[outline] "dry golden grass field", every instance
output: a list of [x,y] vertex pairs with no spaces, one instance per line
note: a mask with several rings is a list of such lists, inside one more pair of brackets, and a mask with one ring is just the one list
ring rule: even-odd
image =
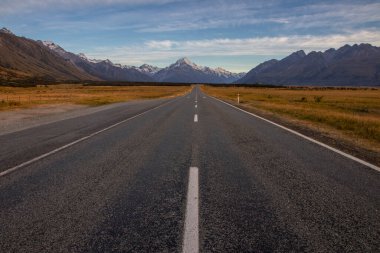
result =
[[39,105],[54,104],[63,104],[68,103],[89,105],[94,106],[139,99],[147,99],[164,98],[182,95],[192,88],[189,86],[120,86],[116,87],[106,86],[90,86],[74,85],[70,84],[66,85],[59,85],[41,86],[28,88],[14,87],[0,87],[0,110],[6,110],[18,108],[31,108]]
[[343,89],[299,88],[257,88],[235,87],[217,87],[203,86],[202,89],[207,93],[213,96],[235,103],[237,102],[237,94],[240,93],[240,105],[246,109],[265,113],[296,124],[311,128],[315,130],[325,132],[331,136],[348,140],[376,152],[380,152],[380,89]]

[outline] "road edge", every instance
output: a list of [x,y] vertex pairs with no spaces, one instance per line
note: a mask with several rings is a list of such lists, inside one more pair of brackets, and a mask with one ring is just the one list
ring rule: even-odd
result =
[[379,172],[380,172],[380,167],[377,166],[369,162],[363,160],[347,153],[331,146],[322,142],[307,136],[297,131],[291,129],[280,124],[274,122],[258,115],[242,109],[238,107],[220,99],[207,94],[207,96],[227,105],[231,107],[247,114],[264,121],[280,128],[291,133],[309,141],[332,151],[352,160],[368,167]]
[[119,125],[138,117],[143,115],[154,110],[176,101],[185,96],[179,96],[163,103],[157,106],[130,117],[97,131],[85,136],[75,140],[67,144],[61,146],[50,151],[33,158],[29,160],[0,172],[0,178],[7,175],[12,173],[22,168],[40,160],[66,149],[74,145],[84,141],[99,134],[109,130]]

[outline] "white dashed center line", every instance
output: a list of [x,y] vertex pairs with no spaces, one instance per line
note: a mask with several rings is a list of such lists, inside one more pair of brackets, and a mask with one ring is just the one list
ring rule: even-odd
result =
[[199,184],[198,167],[190,167],[188,189],[186,210],[185,223],[182,253],[199,253]]
[[198,122],[198,115],[196,113],[194,116],[194,122]]

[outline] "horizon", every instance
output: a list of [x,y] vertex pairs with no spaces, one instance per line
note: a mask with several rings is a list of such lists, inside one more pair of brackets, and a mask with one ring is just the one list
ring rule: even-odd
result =
[[[174,65],[180,61],[191,62],[188,64],[194,64],[199,67],[208,67],[210,66],[206,66],[198,64],[191,59],[187,56],[182,56],[178,58],[173,62],[172,62],[165,66],[161,67],[147,63],[143,63],[140,65],[124,65],[117,62],[114,62],[107,58],[103,59],[92,59],[82,52],[76,54],[79,55],[77,56],[83,57],[89,60],[98,61],[100,62],[105,61],[109,61],[113,64],[115,65],[119,65],[122,67],[142,67],[145,65],[153,67],[157,67],[160,69],[164,69],[169,67],[172,65]],[[352,44],[348,44],[342,45],[337,48],[330,48],[323,50],[318,51],[312,50],[314,51],[305,52],[305,50],[301,49],[294,51],[282,58],[278,59],[272,58],[260,63],[257,65],[255,67],[267,61],[275,60],[279,61],[295,53],[302,52],[306,55],[310,54],[311,52],[324,53],[329,50],[339,50],[339,49],[347,46],[352,47],[356,46],[367,45],[375,47],[377,47],[369,43],[356,43]],[[9,29],[6,27],[0,28],[0,32],[1,31],[12,34],[16,36],[20,36],[16,34],[15,34]],[[55,45],[61,48],[63,48],[62,47],[53,41],[47,41],[35,40],[41,42],[45,44],[46,43]],[[215,70],[216,69],[221,68],[228,71],[229,70],[222,68],[224,67],[217,66],[215,67],[211,67],[211,68]],[[247,74],[249,71],[245,72],[231,72],[238,74],[243,74],[241,73]],[[252,70],[253,68],[249,69]],[[63,49],[66,51],[64,48]]]
[[330,48],[337,49],[345,45],[368,43],[374,46],[380,46],[380,15],[380,4],[375,1],[350,1],[343,3],[339,1],[293,1],[286,3],[279,1],[236,1],[232,4],[222,0],[196,1],[168,0],[147,0],[137,1],[133,0],[83,1],[77,4],[73,1],[51,0],[42,3],[35,0],[22,1],[18,0],[4,0],[0,12],[0,23],[17,35],[37,40],[48,40],[75,54],[84,53],[88,58],[95,59],[110,60],[116,64],[139,66],[145,63],[162,68],[168,66],[180,58],[187,57],[198,65],[214,68],[220,67],[232,72],[247,72],[262,62],[272,59],[281,59],[298,50],[303,50],[307,53],[314,51],[324,51]]

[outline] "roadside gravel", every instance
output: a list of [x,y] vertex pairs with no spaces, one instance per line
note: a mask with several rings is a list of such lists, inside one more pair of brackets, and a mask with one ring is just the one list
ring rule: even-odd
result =
[[116,103],[112,104],[94,107],[84,105],[70,104],[58,104],[42,105],[34,108],[24,109],[19,109],[8,111],[0,111],[0,135],[8,134],[14,132],[58,121],[85,115],[108,109],[116,107],[121,105],[125,103]]

